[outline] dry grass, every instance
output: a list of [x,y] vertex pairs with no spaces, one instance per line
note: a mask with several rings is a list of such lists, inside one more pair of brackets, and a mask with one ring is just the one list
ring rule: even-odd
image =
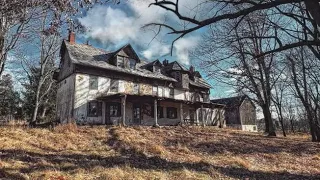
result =
[[0,178],[15,179],[45,179],[56,180],[83,179],[87,180],[94,179],[320,179],[320,143],[312,143],[304,136],[292,135],[287,138],[268,138],[258,134],[248,133],[232,130],[196,127],[189,128],[173,127],[163,127],[159,129],[148,127],[132,127],[128,128],[118,127],[77,127],[74,123],[57,127],[52,131],[45,129],[32,129],[25,127],[0,127]]

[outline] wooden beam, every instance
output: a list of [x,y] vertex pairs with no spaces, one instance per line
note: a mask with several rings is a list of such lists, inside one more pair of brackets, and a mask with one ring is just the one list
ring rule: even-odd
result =
[[201,115],[202,123],[203,127],[205,127],[205,123],[203,111],[203,104],[201,104]]
[[126,107],[125,109],[126,103],[126,99],[127,95],[125,95],[121,97],[121,106],[122,120],[121,125],[123,126],[127,125],[125,124],[126,118],[125,116],[126,112],[125,114]]
[[158,120],[158,115],[157,112],[158,114],[157,106],[158,108],[157,103],[157,99],[154,99],[154,127],[159,127]]
[[180,103],[180,121],[182,126],[184,122],[182,121],[184,121],[183,118],[183,103]]

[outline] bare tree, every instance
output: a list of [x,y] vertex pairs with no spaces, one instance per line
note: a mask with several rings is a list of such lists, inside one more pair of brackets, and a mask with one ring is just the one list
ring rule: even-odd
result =
[[[164,28],[169,30],[168,34],[177,35],[177,38],[172,43],[190,33],[210,25],[220,26],[221,23],[232,20],[236,21],[232,30],[236,29],[236,27],[242,23],[245,17],[264,10],[273,11],[272,15],[284,15],[291,19],[297,23],[303,25],[305,29],[307,29],[310,36],[303,41],[298,40],[289,42],[284,39],[280,39],[277,35],[277,33],[289,33],[291,36],[290,29],[281,27],[282,25],[275,21],[273,25],[279,29],[273,36],[263,36],[259,38],[272,38],[278,43],[276,48],[258,55],[256,56],[262,56],[276,52],[280,52],[297,47],[306,46],[311,47],[316,46],[320,46],[319,32],[320,22],[320,0],[258,0],[260,1],[252,0],[235,0],[203,1],[201,4],[212,9],[207,10],[207,16],[200,16],[196,14],[192,17],[186,15],[181,12],[181,5],[179,0],[173,1],[159,0],[155,0],[155,2],[150,4],[150,6],[156,6],[169,12],[189,26],[183,26],[179,28],[169,22],[147,24],[146,26],[152,26],[157,27],[159,31]],[[303,16],[308,22],[306,25],[298,19]],[[302,15],[297,9],[306,12]]]

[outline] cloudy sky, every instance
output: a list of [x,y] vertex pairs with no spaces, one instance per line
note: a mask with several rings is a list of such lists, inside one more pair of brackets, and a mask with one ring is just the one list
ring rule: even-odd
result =
[[[125,1],[119,5],[107,6],[98,5],[89,10],[84,17],[79,19],[80,23],[88,30],[83,36],[84,39],[89,38],[97,41],[99,45],[109,49],[115,49],[120,47],[127,43],[131,43],[138,52],[141,57],[148,60],[162,59],[165,57],[171,60],[176,60],[185,65],[189,66],[191,61],[189,51],[197,47],[201,37],[201,32],[195,32],[177,41],[173,47],[173,57],[169,57],[171,49],[171,43],[176,36],[166,34],[168,31],[163,31],[154,39],[157,29],[153,28],[141,28],[146,24],[153,22],[168,22],[174,26],[181,26],[182,22],[175,18],[175,16],[168,12],[158,7],[153,6],[149,7],[149,4],[154,0],[128,0],[130,1]],[[201,6],[198,5],[201,0],[185,0],[181,2],[180,9],[183,14],[193,16],[198,13]]]

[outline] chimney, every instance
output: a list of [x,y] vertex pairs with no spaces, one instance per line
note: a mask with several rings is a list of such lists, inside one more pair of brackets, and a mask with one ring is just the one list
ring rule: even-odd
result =
[[166,66],[168,65],[168,60],[165,59],[163,62],[163,65]]
[[191,70],[189,70],[192,75],[195,71],[195,69],[191,64],[190,69]]
[[68,40],[70,44],[75,44],[75,33],[73,31],[69,30],[69,35]]

